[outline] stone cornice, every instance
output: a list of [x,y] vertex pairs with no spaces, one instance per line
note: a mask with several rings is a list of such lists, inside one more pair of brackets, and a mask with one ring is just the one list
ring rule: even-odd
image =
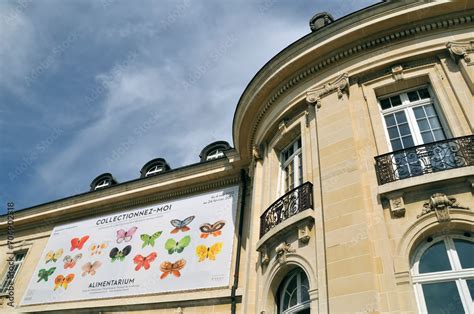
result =
[[304,68],[299,71],[278,88],[269,97],[263,108],[259,111],[251,128],[249,145],[247,148],[250,155],[251,156],[257,130],[261,122],[269,110],[281,97],[296,86],[300,84],[300,82],[309,78],[314,77],[327,68],[343,60],[356,55],[362,53],[404,40],[414,38],[421,35],[439,30],[443,30],[461,25],[470,24],[474,23],[474,15],[472,11],[459,16],[443,17],[413,24],[408,27],[400,28],[360,42],[338,52],[332,54],[312,65]]
[[319,109],[321,106],[320,102],[321,98],[332,93],[333,92],[337,91],[338,97],[341,98],[344,91],[348,92],[349,82],[349,77],[347,73],[343,73],[335,79],[327,83],[322,86],[310,89],[306,93],[306,101],[310,104],[316,105]]

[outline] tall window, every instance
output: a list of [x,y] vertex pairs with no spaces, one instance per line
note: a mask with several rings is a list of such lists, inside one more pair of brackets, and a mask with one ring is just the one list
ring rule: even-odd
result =
[[440,141],[446,139],[446,131],[441,122],[440,117],[436,109],[434,98],[430,93],[428,87],[422,87],[414,90],[379,99],[380,106],[387,132],[387,136],[392,151],[404,150],[405,151],[394,154],[398,175],[402,178],[417,175],[422,173],[423,166],[429,163],[435,170],[439,168],[446,168],[445,162],[447,156],[440,156],[449,153],[449,147],[442,148],[444,144],[427,151],[424,157],[420,159],[420,154],[414,149],[409,149],[415,146]]
[[304,271],[299,268],[294,271],[290,272],[285,278],[279,288],[278,313],[288,314],[287,313],[309,314],[310,312],[309,285],[308,278],[304,272]]
[[412,279],[420,312],[425,313],[474,313],[474,307],[473,303],[474,293],[474,240],[469,232],[462,235],[451,235],[434,238],[430,237],[421,244],[414,257],[412,268]]
[[285,149],[281,153],[281,162],[283,174],[283,179],[284,189],[285,193],[303,183],[303,172],[302,151],[301,138],[298,138],[293,142]]
[[[8,265],[1,281],[0,288],[0,294],[3,294],[8,292],[8,288],[12,285],[17,275],[26,255],[26,251],[15,253],[14,252],[13,265],[9,265]],[[14,267],[10,269],[11,266],[13,266]]]

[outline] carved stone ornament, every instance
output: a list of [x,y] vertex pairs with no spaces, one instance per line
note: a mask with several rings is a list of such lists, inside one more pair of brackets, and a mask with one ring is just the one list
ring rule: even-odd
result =
[[469,41],[471,42],[448,42],[446,45],[453,59],[457,62],[461,59],[463,59],[469,64],[471,64],[472,60],[468,53],[470,53],[474,52],[474,41]]
[[296,250],[292,248],[290,244],[285,241],[283,242],[275,248],[276,254],[279,262],[281,263],[285,263],[286,261],[286,255],[289,253],[294,253]]
[[264,266],[268,265],[270,260],[269,256],[266,249],[265,249],[261,251],[260,250],[260,254],[261,264]]
[[416,217],[418,218],[433,211],[434,211],[439,222],[446,222],[450,221],[450,217],[449,210],[453,208],[464,209],[468,210],[470,208],[459,205],[454,197],[449,197],[442,193],[434,193],[427,202],[424,203],[422,213]]
[[326,12],[321,12],[323,13],[318,13],[311,18],[309,23],[311,31],[313,32],[318,30],[323,27],[333,22],[335,20],[334,19],[331,14],[330,14]]
[[310,240],[311,236],[310,231],[310,225],[306,223],[298,227],[298,239],[301,243],[306,244],[308,244]]
[[399,195],[389,198],[390,208],[393,217],[398,218],[404,217],[406,211],[404,202],[403,195]]
[[319,109],[321,106],[321,98],[333,92],[337,92],[339,98],[342,98],[344,92],[348,93],[349,82],[349,78],[347,73],[343,73],[333,81],[329,82],[322,86],[317,88],[312,89],[307,91],[306,96],[306,101],[310,104],[316,105]]
[[393,66],[391,70],[393,78],[397,81],[402,80],[404,79],[403,74],[404,69],[403,68],[401,65]]
[[254,159],[257,160],[257,161],[262,159],[262,150],[260,146],[258,145],[253,145],[252,150],[252,154]]

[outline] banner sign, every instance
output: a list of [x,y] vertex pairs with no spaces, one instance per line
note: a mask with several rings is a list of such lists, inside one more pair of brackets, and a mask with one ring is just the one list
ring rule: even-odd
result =
[[211,192],[152,205],[132,210],[55,227],[42,254],[20,305],[43,304],[47,303],[129,296],[227,286],[229,285],[238,193],[238,185]]

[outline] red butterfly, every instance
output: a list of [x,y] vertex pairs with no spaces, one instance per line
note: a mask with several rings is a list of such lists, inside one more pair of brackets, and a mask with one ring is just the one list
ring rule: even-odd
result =
[[146,257],[144,257],[141,255],[140,254],[135,256],[133,260],[135,264],[137,264],[136,268],[135,266],[135,271],[137,271],[141,269],[142,267],[146,270],[148,270],[150,267],[150,263],[154,261],[156,259],[157,255],[157,253],[156,252],[152,252]]
[[80,238],[75,238],[71,239],[71,247],[70,251],[72,251],[77,248],[79,250],[81,250],[86,241],[89,239],[89,236],[87,235]]

